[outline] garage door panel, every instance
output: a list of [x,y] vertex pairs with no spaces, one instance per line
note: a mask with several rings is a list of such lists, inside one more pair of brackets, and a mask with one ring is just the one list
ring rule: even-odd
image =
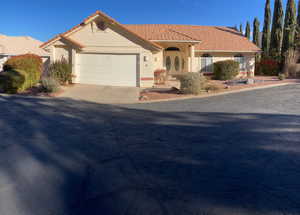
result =
[[79,70],[79,77],[80,83],[89,84],[107,85],[118,86],[136,86],[137,82],[137,55],[125,55],[121,54],[117,55],[109,54],[79,54],[77,67]]

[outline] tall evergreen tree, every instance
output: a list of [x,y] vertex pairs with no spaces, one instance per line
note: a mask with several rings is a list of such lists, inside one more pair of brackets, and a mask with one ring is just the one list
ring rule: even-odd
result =
[[263,56],[265,56],[265,57],[269,55],[270,42],[271,32],[270,25],[271,27],[271,13],[270,0],[266,0],[265,11],[264,23],[262,39],[262,44]]
[[250,40],[251,29],[250,24],[247,20],[247,22],[245,36],[246,37]]
[[283,13],[282,0],[275,0],[274,11],[273,21],[271,33],[270,48],[270,52],[269,52],[271,56],[276,58],[280,57],[281,53],[281,48],[283,32]]
[[285,21],[283,33],[282,53],[282,55],[283,57],[286,53],[288,51],[294,46],[295,36],[296,25],[297,21],[296,16],[296,8],[295,1],[293,0],[288,0],[286,10]]
[[300,0],[298,2],[298,8],[297,15],[298,13],[297,18],[297,23],[295,35],[295,40],[299,39],[298,34],[300,34]]
[[300,26],[300,0],[298,2],[298,11],[297,14],[298,12],[297,19],[297,25]]
[[[240,31],[243,35],[243,26],[244,25],[240,24]],[[299,1],[300,1],[300,0],[299,0]]]
[[260,23],[258,19],[259,18],[255,18],[254,20],[253,27],[253,43],[257,45],[258,47],[260,44]]

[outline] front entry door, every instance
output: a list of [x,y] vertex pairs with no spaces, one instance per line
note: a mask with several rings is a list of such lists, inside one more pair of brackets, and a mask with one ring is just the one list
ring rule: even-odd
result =
[[169,75],[175,74],[181,72],[182,68],[182,58],[180,52],[181,51],[166,51],[165,54],[165,64],[166,70],[167,70]]

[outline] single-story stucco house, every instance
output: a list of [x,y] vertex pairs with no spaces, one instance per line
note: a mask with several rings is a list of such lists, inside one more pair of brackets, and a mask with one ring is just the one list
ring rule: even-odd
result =
[[255,56],[260,50],[258,47],[233,28],[204,26],[184,25],[151,24],[141,25],[127,25],[121,24],[112,18],[102,12],[97,11],[82,22],[68,31],[55,37],[40,46],[50,53],[51,59],[53,61],[63,58],[68,59],[72,64],[74,76],[74,83],[119,86],[151,87],[154,83],[154,71],[161,69],[166,69],[169,74],[183,72],[202,72],[205,74],[212,74],[212,64],[215,62],[230,59],[234,59],[240,62],[241,75],[254,75],[255,61]]
[[48,62],[50,57],[48,52],[39,47],[42,45],[42,42],[31,37],[27,36],[8,36],[0,34],[0,71],[2,71],[3,64],[7,61],[7,59],[13,56],[21,55],[30,53],[31,54],[35,54],[41,57],[42,58],[44,63]]

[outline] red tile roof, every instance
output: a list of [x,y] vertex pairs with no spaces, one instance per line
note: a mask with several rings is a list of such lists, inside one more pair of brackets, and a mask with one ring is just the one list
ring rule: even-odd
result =
[[[123,28],[140,39],[150,44],[154,47],[159,49],[163,47],[154,42],[158,40],[167,41],[177,41],[200,42],[196,44],[196,50],[203,51],[242,52],[257,52],[261,51],[258,47],[246,38],[239,32],[231,28],[225,27],[202,26],[184,25],[153,24],[139,25],[124,25],[117,22],[117,21],[100,11],[97,11],[85,19],[79,24],[64,33],[57,36],[41,45],[40,47],[44,48],[50,43],[63,37],[68,40],[68,36],[76,30],[83,26],[89,21],[97,16],[101,16],[113,23]],[[72,42],[81,46],[83,46],[77,42],[72,40]]]
[[146,39],[154,41],[159,40],[183,40],[187,41],[191,40],[202,41],[196,45],[196,50],[203,51],[222,51],[253,52],[257,52],[261,50],[258,47],[246,38],[239,32],[231,28],[226,27],[204,26],[182,25],[155,24],[148,24],[144,25],[123,25],[132,31],[138,34]]
[[182,32],[176,31],[175,29],[158,27],[158,25],[122,25],[124,26],[148,40],[169,40],[188,41],[196,41],[200,42],[199,39],[194,38]]

